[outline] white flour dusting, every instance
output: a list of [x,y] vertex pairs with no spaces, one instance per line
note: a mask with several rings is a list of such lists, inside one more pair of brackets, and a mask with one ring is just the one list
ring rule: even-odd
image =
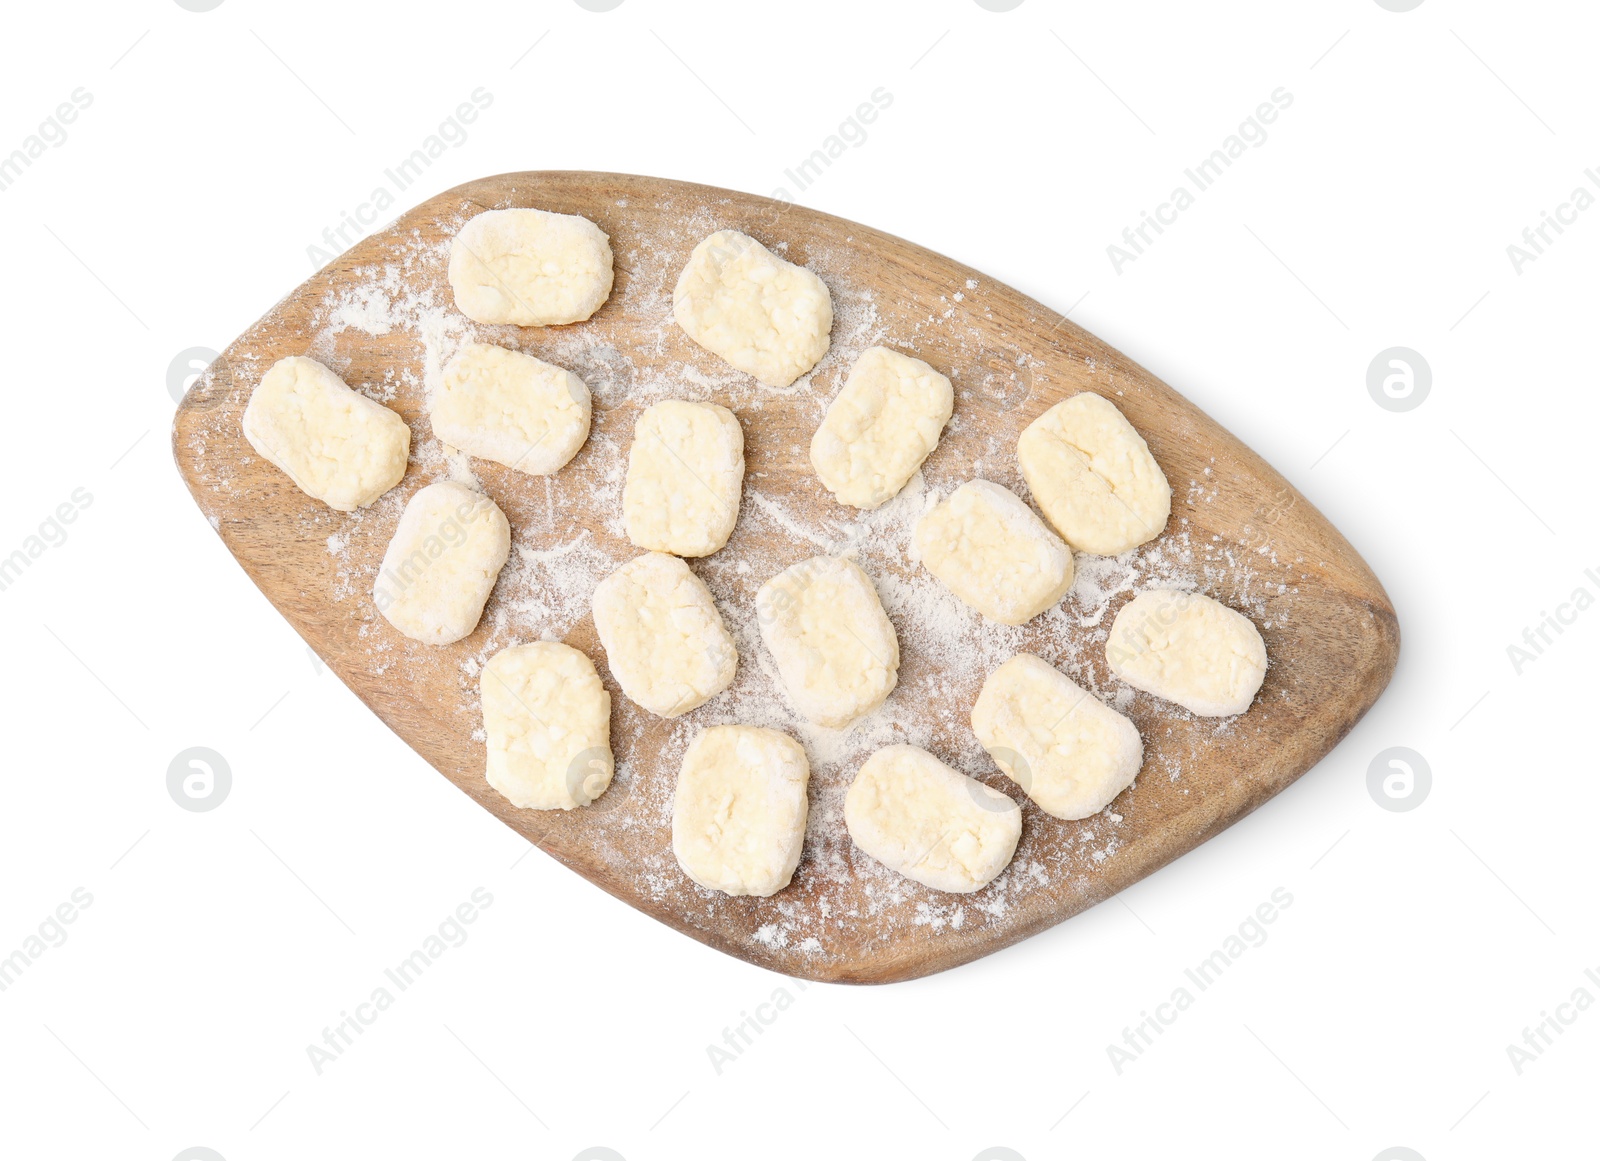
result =
[[[1116,809],[1073,824],[1050,819],[1025,802],[1024,836],[1012,865],[990,886],[970,896],[942,895],[900,877],[855,851],[842,824],[843,792],[863,758],[882,745],[907,741],[1020,798],[977,743],[966,718],[984,676],[1020,650],[1036,652],[1137,721],[1148,757],[1138,783],[1169,783],[1161,801],[1207,788],[1184,781],[1213,748],[1252,723],[1246,717],[1207,722],[1111,679],[1102,655],[1113,612],[1132,594],[1156,586],[1203,591],[1246,613],[1269,633],[1292,617],[1299,563],[1280,562],[1266,527],[1238,544],[1190,525],[1225,486],[1210,464],[1174,482],[1174,515],[1162,537],[1117,559],[1078,555],[1076,582],[1064,601],[1023,628],[983,622],[908,555],[912,528],[921,514],[966,478],[985,477],[1027,496],[1014,460],[1015,433],[1074,381],[1121,393],[1112,364],[1084,357],[1052,387],[1049,361],[995,345],[990,288],[971,278],[922,304],[884,302],[852,280],[852,252],[811,246],[808,264],[831,287],[836,313],[832,348],[815,371],[783,391],[764,387],[686,341],[671,322],[670,287],[694,242],[727,223],[705,206],[682,213],[675,227],[630,233],[621,203],[610,222],[620,287],[591,324],[542,329],[476,325],[455,312],[443,273],[449,243],[412,233],[377,237],[385,258],[362,269],[356,283],[316,303],[304,351],[346,376],[354,388],[405,411],[414,431],[408,479],[368,509],[345,515],[308,503],[296,534],[317,543],[331,563],[324,596],[355,628],[343,667],[426,688],[439,700],[428,710],[462,741],[461,767],[481,771],[483,737],[476,682],[484,662],[502,647],[537,639],[566,639],[594,659],[613,692],[617,776],[609,793],[589,809],[553,820],[518,812],[530,836],[552,827],[595,850],[621,882],[710,932],[734,931],[773,956],[830,957],[847,931],[859,945],[864,924],[881,941],[972,938],[986,929],[1004,935],[1013,912],[1048,906],[1052,892],[1086,890],[1140,833],[1139,797],[1119,796]],[[739,672],[731,689],[692,713],[666,723],[633,707],[610,680],[588,614],[595,585],[637,551],[623,537],[620,500],[633,419],[646,405],[665,398],[718,401],[734,410],[745,428],[748,469],[739,525],[725,550],[690,565],[709,584],[740,650]],[[812,762],[811,814],[804,857],[792,886],[769,900],[730,899],[692,884],[677,867],[668,842],[674,773],[690,738],[703,726],[728,722],[779,727],[801,739]],[[821,552],[852,555],[875,581],[903,651],[900,686],[882,708],[843,731],[813,726],[791,711],[757,632],[752,597],[763,581],[796,561]],[[370,608],[375,566],[411,492],[442,477],[488,491],[511,517],[515,544],[477,634],[439,650],[398,637]],[[956,411],[939,448],[898,497],[871,514],[833,504],[810,471],[806,443],[855,356],[879,342],[922,355],[957,382]],[[594,431],[572,464],[552,478],[524,476],[449,449],[433,437],[425,415],[448,359],[472,340],[510,345],[576,371],[594,394]],[[237,434],[238,413],[268,361],[266,355],[235,360],[230,395],[190,444],[225,516],[246,502],[254,456]]]

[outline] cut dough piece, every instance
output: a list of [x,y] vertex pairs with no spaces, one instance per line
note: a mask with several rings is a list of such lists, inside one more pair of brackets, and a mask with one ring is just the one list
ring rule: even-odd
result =
[[701,557],[715,552],[726,544],[738,517],[744,468],[742,429],[733,413],[721,405],[671,400],[651,405],[636,420],[623,495],[624,522],[629,540],[638,547],[688,557]]
[[613,285],[613,258],[607,234],[587,218],[527,208],[483,211],[464,224],[452,243],[447,275],[459,310],[469,318],[481,323],[538,326],[565,324],[586,320],[607,300]]
[[653,552],[629,560],[599,583],[593,595],[593,618],[614,677],[630,699],[657,716],[672,718],[695,708],[729,687],[735,674],[738,654],[708,588],[679,557]]
[[987,678],[971,713],[971,727],[998,766],[1048,814],[1068,821],[1089,817],[1103,809],[1134,780],[1142,764],[1143,745],[1135,725],[1036,655],[1021,653],[997,668]]
[[821,279],[810,271],[777,257],[756,240],[737,231],[723,229],[697,244],[674,289],[674,315],[679,325],[695,342],[770,387],[787,387],[816,364],[828,350],[833,316],[830,294]]
[[1028,426],[1018,440],[1017,457],[1027,485],[1045,515],[1070,546],[1079,551],[1115,557],[1160,535],[1170,514],[1171,488],[1145,441],[1113,404],[1093,393],[1084,392],[1055,405]]
[[1247,711],[1264,680],[1268,657],[1260,633],[1248,618],[1204,595],[1174,590],[1154,590],[1142,593],[1123,606],[1114,620],[1106,647],[1107,660],[1116,676],[1135,688],[1176,703],[1203,717],[1222,717]]
[[776,729],[736,725],[708,727],[696,736],[684,758],[676,787],[672,820],[672,848],[682,870],[700,886],[732,895],[771,896],[788,885],[801,856],[807,820],[808,761],[802,745]]
[[483,343],[471,343],[460,351],[443,369],[442,386],[433,399],[430,416],[434,434],[445,443],[468,453],[530,474],[547,476],[563,467],[582,446],[590,431],[591,401],[587,385],[574,373],[519,352]]
[[290,356],[273,364],[253,391],[243,417],[243,433],[256,452],[286,474],[305,493],[339,511],[349,512],[370,504],[402,480],[408,461],[410,429],[398,414],[351,389],[339,376],[315,359]]
[[957,597],[986,617],[1007,625],[1022,625],[1060,600],[1074,582],[1072,551],[1012,492],[984,479],[967,482],[921,518],[914,532],[913,547],[917,556]]
[[1021,808],[1008,796],[955,770],[926,751],[911,745],[892,745],[876,751],[862,766],[845,795],[844,815],[848,832],[857,847],[895,872],[936,890],[970,894],[989,884],[1010,862],[1021,834]]
[[899,660],[898,640],[870,579],[856,564],[843,558],[819,556],[798,563],[769,579],[756,594],[758,627],[792,703],[809,721],[838,729],[881,705],[896,685]]
[[610,698],[587,656],[562,643],[541,641],[500,650],[485,666],[479,681],[487,746],[486,780],[517,808],[565,810],[588,805],[606,791],[614,770],[610,741]]
[[444,645],[464,638],[476,628],[486,602],[510,551],[510,529],[506,517],[491,498],[455,482],[443,481],[426,486],[413,495],[402,514],[374,584],[374,600],[381,614],[404,635],[427,644]]
[[953,394],[950,380],[921,360],[875,345],[859,355],[842,390],[834,398],[810,444],[810,460],[823,484],[839,502],[864,510],[875,509],[897,494],[937,445],[942,429],[952,414]]

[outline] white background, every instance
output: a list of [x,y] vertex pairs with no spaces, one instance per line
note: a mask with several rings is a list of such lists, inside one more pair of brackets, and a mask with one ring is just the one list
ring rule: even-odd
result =
[[[1368,1],[1097,5],[1030,0],[999,14],[970,1],[673,4],[634,0],[601,14],[568,1],[426,4],[230,0],[203,14],[163,0],[10,9],[0,139],[8,153],[79,86],[94,103],[0,198],[8,429],[0,556],[16,548],[78,487],[94,501],[1,597],[8,748],[0,807],[0,956],[11,953],[78,887],[94,901],[0,998],[0,1150],[9,1156],[169,1158],[200,1144],[227,1158],[532,1157],[566,1160],[595,1145],[629,1158],[920,1157],[1210,1156],[1360,1159],[1405,1145],[1431,1161],[1590,1151],[1600,1007],[1588,1010],[1518,1075],[1506,1048],[1600,970],[1593,887],[1593,662],[1600,612],[1586,612],[1518,676],[1506,649],[1600,567],[1592,521],[1593,323],[1600,212],[1584,214],[1518,274],[1505,250],[1599,166],[1590,5],[1429,0],[1403,14]],[[306,251],[479,85],[495,103],[397,208],[479,175],[541,167],[633,171],[768,193],[879,85],[894,104],[799,200],[931,246],[1028,292],[1104,337],[1178,388],[1271,461],[1344,531],[1387,585],[1403,621],[1404,649],[1392,688],[1329,758],[1249,819],[1111,902],[1006,952],[935,978],[883,988],[798,987],[681,937],[588,886],[476,808],[359,705],[257,593],[188,499],[169,454],[168,364],[186,347],[220,348],[314,269]],[[470,936],[319,1076],[305,1050],[477,886],[494,896]],[[1295,98],[1269,134],[1120,275],[1105,250],[1280,85]],[[1106,1051],[1279,886],[1295,900],[1256,947],[1120,1075]],[[1365,389],[1368,362],[1394,344],[1415,348],[1433,369],[1432,394],[1406,414],[1380,409]],[[227,757],[234,787],[214,812],[179,810],[164,785],[174,754],[203,744]],[[1365,785],[1373,756],[1399,744],[1426,757],[1433,789],[1417,810],[1382,810]],[[719,1076],[706,1047],[781,986],[795,1003]]]

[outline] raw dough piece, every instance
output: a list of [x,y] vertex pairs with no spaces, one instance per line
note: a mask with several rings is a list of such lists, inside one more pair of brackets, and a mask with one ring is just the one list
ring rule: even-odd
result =
[[770,387],[784,388],[811,369],[828,350],[833,314],[829,290],[814,273],[775,256],[756,240],[737,231],[723,229],[697,244],[674,289],[674,315],[681,328],[698,344]]
[[283,471],[305,493],[339,511],[349,512],[372,503],[401,480],[406,470],[411,430],[398,414],[349,388],[338,375],[313,358],[289,357],[274,363],[253,391],[243,417],[243,434],[257,453]]
[[1116,676],[1135,688],[1180,704],[1201,717],[1222,717],[1247,711],[1264,679],[1268,658],[1261,634],[1248,618],[1204,595],[1174,590],[1154,590],[1142,593],[1123,606],[1114,620],[1106,647],[1107,660]]
[[733,413],[721,405],[671,400],[651,405],[636,420],[623,496],[624,521],[629,540],[640,548],[700,558],[724,547],[737,521],[744,469],[742,429]]
[[510,554],[510,528],[505,516],[491,498],[455,482],[439,481],[421,489],[407,503],[374,582],[374,600],[381,614],[404,635],[428,644],[443,645],[459,640],[474,631],[499,572]]
[[573,323],[588,319],[608,298],[613,282],[613,259],[607,234],[587,218],[526,208],[483,211],[468,221],[452,241],[448,273],[457,306],[467,317],[482,323],[539,326]]
[[990,619],[1009,625],[1022,625],[1060,600],[1074,582],[1072,551],[1012,492],[984,479],[965,483],[919,520],[912,543],[915,554],[958,598]]
[[952,412],[953,394],[950,380],[922,361],[876,345],[859,355],[844,386],[832,401],[810,445],[810,460],[823,484],[839,502],[864,510],[874,510],[898,493],[935,447]]
[[856,846],[897,873],[937,890],[962,893],[977,891],[989,883],[1010,863],[1021,833],[1021,809],[1010,797],[956,771],[926,751],[911,745],[892,745],[877,751],[864,763],[846,793],[844,811],[847,828]]
[[708,588],[679,557],[653,552],[629,560],[599,583],[593,595],[593,619],[614,677],[630,699],[657,716],[672,718],[695,708],[729,687],[735,674],[738,654]]
[[703,887],[733,895],[771,896],[788,885],[801,856],[808,812],[807,795],[809,764],[803,747],[791,737],[775,729],[724,724],[702,730],[687,749],[677,781],[672,818],[672,846],[679,865],[690,878]]
[[971,713],[972,729],[998,766],[1048,814],[1066,820],[1084,819],[1102,810],[1133,781],[1142,764],[1143,746],[1134,723],[1093,696],[1039,657],[1022,652],[993,671],[986,680]]
[[547,476],[563,467],[582,446],[590,431],[591,401],[587,385],[574,373],[519,352],[488,344],[472,343],[461,350],[443,369],[442,386],[432,401],[430,416],[434,434],[445,443],[468,453],[530,474]]
[[1017,457],[1027,485],[1045,515],[1070,546],[1079,551],[1116,556],[1160,535],[1170,514],[1171,488],[1144,440],[1113,404],[1093,393],[1084,392],[1053,406],[1025,429],[1018,441]]
[[837,729],[879,706],[896,686],[900,652],[894,628],[883,610],[873,583],[855,563],[842,558],[819,556],[796,564],[766,581],[756,596],[759,629],[792,703],[809,721]]
[[487,746],[486,780],[517,808],[568,810],[586,805],[604,793],[613,775],[613,757],[610,747],[610,698],[587,656],[562,643],[544,641],[502,649],[485,665],[479,681]]

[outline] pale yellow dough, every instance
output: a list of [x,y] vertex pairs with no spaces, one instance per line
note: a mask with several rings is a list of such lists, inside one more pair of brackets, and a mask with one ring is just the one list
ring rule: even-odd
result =
[[1002,624],[1021,625],[1057,603],[1073,584],[1074,566],[1071,550],[1013,493],[989,481],[975,480],[964,484],[921,518],[912,537],[915,554],[958,598],[985,616]]
[[688,557],[702,557],[722,549],[734,529],[740,504],[744,468],[742,431],[736,417],[726,408],[715,404],[670,400],[649,406],[636,420],[623,494],[624,523],[629,540],[641,548]]
[[491,498],[455,482],[440,481],[420,489],[406,505],[374,581],[374,601],[382,615],[404,635],[431,645],[449,644],[469,635],[476,627],[500,570],[510,555],[510,530],[507,518]]
[[1039,657],[1026,653],[1015,656],[988,675],[971,713],[973,731],[1002,771],[1022,788],[1045,812],[1062,819],[1076,820],[1098,813],[1131,783],[1141,767],[1143,747],[1136,727],[1129,719],[1103,703]]
[[1264,679],[1268,662],[1264,641],[1254,624],[1241,614],[1204,595],[1174,590],[1153,590],[1139,594],[1121,608],[1113,622],[1106,646],[1106,656],[1115,675],[1135,688],[1176,703],[1203,717],[1217,717],[1243,713],[1249,708]]
[[861,767],[845,796],[844,814],[848,831],[857,848],[896,872],[933,889],[967,894],[988,885],[1010,862],[1021,834],[1021,812],[1014,800],[950,767],[926,751],[910,745],[892,745],[875,752]]
[[801,562],[770,578],[756,594],[758,627],[792,703],[809,721],[839,729],[883,703],[896,684],[899,664],[898,640],[870,578],[851,560],[820,555]]
[[734,678],[738,654],[708,588],[679,557],[649,552],[622,565],[598,584],[593,597],[593,618],[613,675],[629,698],[653,714],[670,719],[692,710],[726,689]]
[[778,257],[756,240],[737,231],[723,229],[698,243],[675,286],[673,306],[676,322],[695,342],[769,387],[787,387],[816,364],[828,350],[833,314],[830,294],[818,275]]
[[463,348],[443,369],[441,386],[431,403],[430,418],[435,435],[443,442],[479,458],[490,460],[529,474],[546,476],[562,468],[584,444],[590,430],[591,398],[585,383],[574,373],[525,354],[489,344],[472,343]]
[[775,729],[725,724],[700,731],[686,752],[676,784],[672,820],[672,848],[682,870],[699,885],[731,895],[771,896],[788,885],[800,859],[806,830],[809,765],[804,749],[793,738]]
[[881,346],[873,346],[859,355],[844,386],[834,398],[810,444],[810,459],[822,483],[840,503],[866,510],[876,509],[899,492],[938,444],[942,429],[952,414],[953,394],[950,380],[925,362]]
[[252,448],[291,478],[302,491],[336,510],[348,512],[371,504],[400,481],[406,471],[411,431],[400,415],[349,388],[339,376],[315,359],[289,356],[272,365],[253,392],[243,417],[243,431]]
[[1143,438],[1112,403],[1086,391],[1055,405],[1024,429],[1017,446],[1017,459],[1028,486],[1044,515],[1074,550],[1103,555],[1119,555],[1160,535],[1170,514],[1171,489]]
[[610,698],[588,657],[577,650],[557,642],[537,642],[503,649],[487,662],[479,680],[487,745],[486,778],[490,785],[516,807],[545,810],[584,807],[604,793],[612,778],[614,763],[609,741]]
[[447,275],[458,307],[467,317],[481,323],[541,326],[573,323],[588,319],[608,298],[613,282],[613,259],[607,235],[587,218],[527,208],[488,210],[469,219],[452,242]]

